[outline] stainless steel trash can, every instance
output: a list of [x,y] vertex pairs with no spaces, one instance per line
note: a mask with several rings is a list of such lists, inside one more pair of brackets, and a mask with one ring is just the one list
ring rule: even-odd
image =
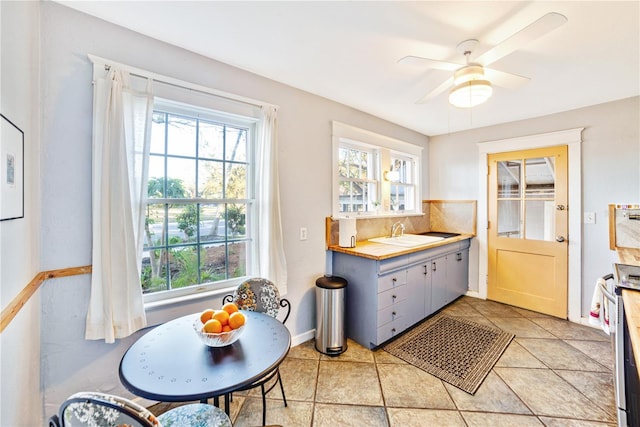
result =
[[324,276],[316,279],[316,334],[315,347],[320,352],[332,356],[336,356],[346,351],[347,347],[345,325],[345,307],[347,280],[341,277],[335,276]]

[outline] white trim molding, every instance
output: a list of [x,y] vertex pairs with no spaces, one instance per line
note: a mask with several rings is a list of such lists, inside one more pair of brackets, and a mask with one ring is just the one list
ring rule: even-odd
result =
[[568,319],[573,322],[581,323],[582,282],[581,278],[582,254],[581,233],[582,192],[581,169],[581,154],[582,132],[585,128],[574,128],[555,132],[477,143],[479,154],[479,163],[478,222],[477,236],[479,253],[478,296],[483,299],[487,299],[488,258],[487,237],[488,209],[487,204],[488,184],[487,180],[488,172],[487,158],[489,154],[564,145],[568,146],[568,204],[569,210],[568,285]]

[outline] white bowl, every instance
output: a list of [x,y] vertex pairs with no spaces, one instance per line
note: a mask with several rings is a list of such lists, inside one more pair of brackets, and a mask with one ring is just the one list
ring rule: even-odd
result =
[[237,341],[244,331],[246,324],[239,328],[228,332],[210,333],[202,332],[203,325],[199,318],[194,321],[193,327],[196,334],[205,345],[212,347],[221,347],[229,345]]

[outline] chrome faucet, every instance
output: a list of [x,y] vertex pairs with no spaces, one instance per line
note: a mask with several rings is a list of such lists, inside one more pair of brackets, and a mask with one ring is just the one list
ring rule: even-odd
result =
[[398,229],[400,229],[400,233],[399,236],[401,236],[404,234],[405,228],[404,224],[403,224],[399,221],[392,225],[391,232],[391,236],[389,237],[397,237]]

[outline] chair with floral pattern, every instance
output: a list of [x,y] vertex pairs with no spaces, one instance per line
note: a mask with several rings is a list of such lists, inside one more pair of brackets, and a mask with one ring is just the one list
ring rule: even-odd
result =
[[193,427],[231,427],[230,419],[222,410],[214,406],[205,404],[187,404],[170,410],[156,417],[150,411],[134,402],[121,397],[103,393],[91,392],[80,392],[69,397],[61,406],[58,414],[52,416],[49,420],[49,427]]
[[[240,310],[246,310],[260,312],[264,313],[274,318],[278,318],[281,308],[285,309],[282,321],[283,325],[287,320],[291,310],[290,302],[286,298],[281,298],[278,290],[274,283],[265,278],[252,278],[245,281],[238,286],[232,295],[227,295],[223,297],[223,303],[234,302]],[[287,404],[286,398],[279,369],[277,366],[263,378],[237,391],[242,391],[260,387],[262,395],[262,425],[265,426],[266,422],[266,396],[279,382],[285,408]],[[272,384],[266,385],[275,378]]]

